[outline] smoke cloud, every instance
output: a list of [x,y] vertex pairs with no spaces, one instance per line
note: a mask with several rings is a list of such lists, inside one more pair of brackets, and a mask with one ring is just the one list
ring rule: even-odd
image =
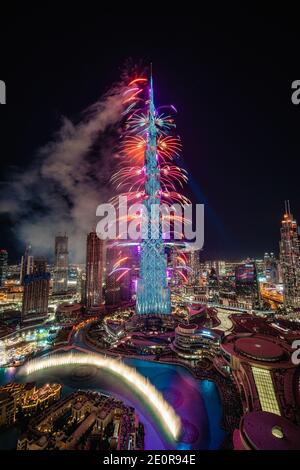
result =
[[114,161],[114,149],[117,135],[116,131],[122,115],[122,99],[123,87],[121,83],[85,111],[80,121],[75,124],[63,116],[61,127],[50,142],[38,150],[31,167],[24,172],[17,170],[12,171],[9,182],[2,183],[0,194],[0,213],[8,214],[13,221],[15,234],[22,244],[28,243],[32,245],[34,253],[45,255],[52,258],[54,249],[54,236],[66,232],[69,237],[69,248],[72,262],[82,262],[85,257],[85,246],[86,234],[95,226],[96,220],[95,212],[98,204],[106,202],[110,195],[109,179]]

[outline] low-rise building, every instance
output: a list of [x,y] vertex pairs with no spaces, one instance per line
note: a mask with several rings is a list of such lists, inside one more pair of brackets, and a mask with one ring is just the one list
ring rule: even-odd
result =
[[13,424],[15,422],[16,418],[16,401],[14,397],[9,393],[4,391],[0,391],[0,426]]
[[223,334],[221,331],[205,328],[199,328],[197,324],[191,323],[193,324],[179,324],[175,330],[175,339],[172,344],[172,348],[178,356],[186,359],[199,360],[204,357],[208,357],[212,358],[219,353],[220,348],[220,344]]
[[8,425],[14,423],[18,417],[18,413],[23,415],[34,416],[37,412],[42,411],[55,401],[59,400],[61,393],[61,384],[46,384],[38,388],[34,382],[24,383],[26,384],[18,383],[8,383],[0,387],[0,425]]
[[245,413],[252,411],[260,411],[272,413],[286,418],[295,423],[300,423],[299,402],[299,394],[295,385],[300,379],[299,369],[291,362],[292,349],[289,344],[277,337],[253,333],[241,333],[225,336],[221,345],[221,356],[218,363],[214,362],[217,368],[221,367],[221,357],[227,366],[239,390]]
[[46,411],[40,416],[30,421],[27,431],[18,439],[17,450],[43,450],[58,449],[62,450],[89,449],[95,448],[99,450],[112,449],[116,448],[122,450],[137,449],[141,439],[136,439],[141,427],[134,409],[124,405],[121,401],[99,393],[78,391],[61,400]]

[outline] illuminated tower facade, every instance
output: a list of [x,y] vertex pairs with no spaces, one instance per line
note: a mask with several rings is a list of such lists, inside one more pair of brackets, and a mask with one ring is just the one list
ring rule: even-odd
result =
[[50,274],[47,270],[47,264],[45,258],[34,259],[33,270],[32,274],[26,274],[24,278],[24,287],[22,309],[22,323],[41,321],[47,318],[48,312],[48,303],[50,279]]
[[30,245],[27,245],[25,249],[24,255],[22,256],[21,260],[20,279],[20,284],[23,285],[25,276],[32,273],[33,271],[33,263],[34,261],[33,256],[30,255],[31,247]]
[[105,300],[105,304],[110,306],[119,304],[121,297],[121,289],[120,284],[117,280],[117,273],[111,273],[114,265],[120,256],[120,247],[108,247],[106,255],[106,277]]
[[140,265],[140,270],[137,288],[136,310],[138,314],[153,315],[171,314],[171,308],[170,291],[167,284],[167,261],[164,244],[162,236],[162,225],[160,209],[161,197],[160,171],[157,159],[157,132],[155,122],[155,111],[153,95],[153,84],[151,76],[150,83],[149,110],[149,115],[147,137],[147,144],[145,154],[145,198],[143,202],[145,211],[143,215],[147,214],[147,218],[143,217],[142,226],[141,256]]
[[98,237],[96,232],[94,231],[89,233],[87,237],[86,266],[86,292],[85,296],[86,300],[86,304],[88,308],[92,308],[99,307],[103,302],[103,288],[102,286],[103,282],[104,262],[104,242]]
[[67,235],[61,236],[60,235],[55,237],[55,264],[54,269],[53,290],[53,294],[67,294],[68,274],[68,239]]
[[285,201],[285,213],[282,222],[280,248],[280,264],[283,282],[284,292],[284,303],[285,307],[300,308],[300,262],[299,241],[298,228],[296,220],[294,220],[290,210],[290,206],[289,201]]

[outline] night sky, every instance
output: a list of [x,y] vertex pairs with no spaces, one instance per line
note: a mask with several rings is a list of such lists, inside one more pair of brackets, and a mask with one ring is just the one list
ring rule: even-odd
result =
[[[0,107],[0,128],[1,182],[9,178],[11,166],[27,169],[38,148],[46,144],[59,127],[61,114],[72,119],[99,97],[118,79],[124,62],[129,58],[138,63],[153,64],[156,104],[173,103],[179,111],[176,119],[178,131],[183,141],[183,162],[191,177],[189,192],[195,202],[205,202],[205,239],[204,254],[207,259],[234,259],[249,256],[262,257],[265,251],[278,251],[280,223],[284,207],[284,200],[289,198],[294,216],[300,220],[299,180],[300,170],[300,105],[296,106],[291,103],[291,82],[300,78],[299,49],[300,32],[290,31],[278,24],[265,24],[262,20],[236,26],[207,24],[191,17],[152,18],[136,17],[118,17],[96,14],[86,17],[48,16],[46,11],[38,16],[12,15],[5,20],[1,33],[1,45],[5,44],[1,59],[0,79],[5,80],[7,88],[7,104]],[[6,216],[1,216],[0,247],[8,249],[10,260],[15,261],[24,247],[16,235],[19,227]]]

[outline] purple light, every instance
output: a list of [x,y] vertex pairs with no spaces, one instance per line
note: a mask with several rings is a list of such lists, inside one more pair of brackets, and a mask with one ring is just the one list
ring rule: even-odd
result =
[[136,293],[137,291],[137,284],[138,280],[137,279],[133,279],[132,283],[133,289],[133,293]]

